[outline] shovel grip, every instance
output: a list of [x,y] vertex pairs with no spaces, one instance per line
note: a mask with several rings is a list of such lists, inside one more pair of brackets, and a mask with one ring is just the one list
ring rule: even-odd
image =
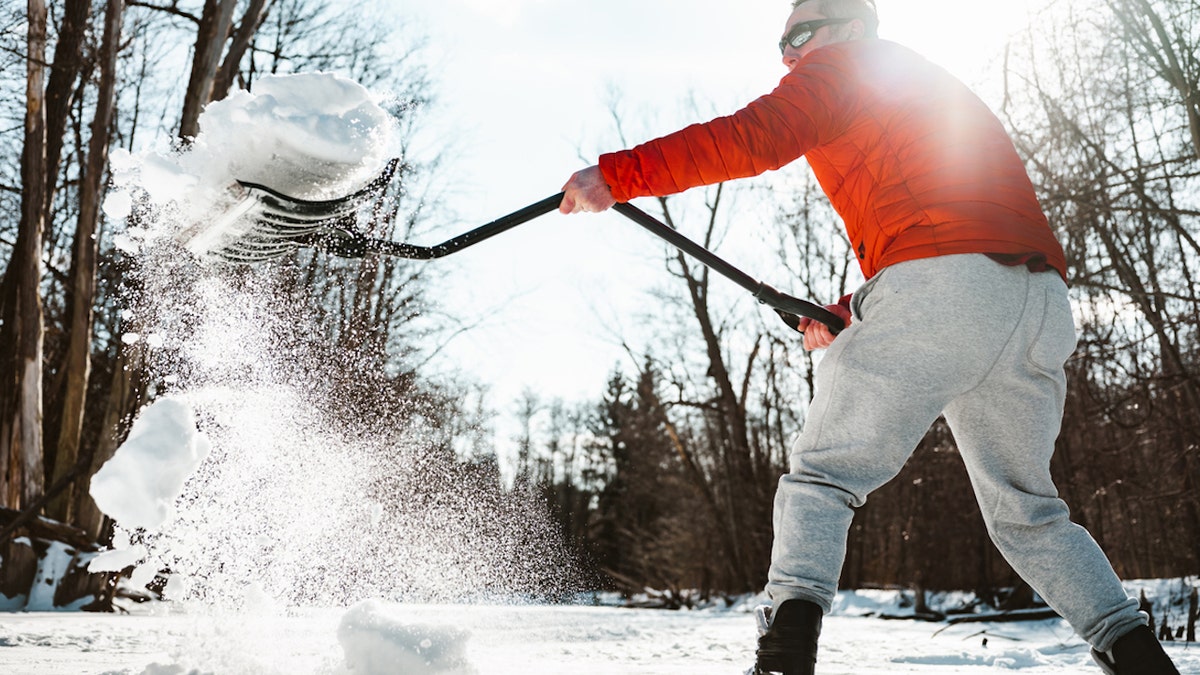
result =
[[753,296],[762,303],[772,307],[786,324],[799,331],[799,317],[803,316],[819,322],[827,326],[835,336],[845,329],[845,322],[841,317],[820,306],[783,293],[764,283],[760,283],[760,288]]

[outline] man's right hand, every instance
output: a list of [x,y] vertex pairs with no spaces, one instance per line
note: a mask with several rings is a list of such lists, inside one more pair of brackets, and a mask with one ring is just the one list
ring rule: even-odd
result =
[[[803,345],[804,349],[808,351],[826,348],[831,345],[837,336],[824,324],[808,317],[801,317],[797,329],[804,334]],[[852,322],[851,311],[842,304],[825,305],[825,309],[843,319],[847,328]]]
[[559,211],[564,214],[569,214],[583,212],[601,212],[613,206],[616,202],[609,187],[605,182],[602,174],[598,166],[592,166],[575,173],[563,187],[564,197],[559,207]]

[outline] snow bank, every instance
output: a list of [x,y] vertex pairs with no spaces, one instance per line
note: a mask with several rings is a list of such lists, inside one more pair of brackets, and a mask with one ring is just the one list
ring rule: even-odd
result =
[[407,623],[390,613],[398,610],[374,599],[354,605],[342,618],[338,631],[338,639],[345,653],[346,670],[357,675],[389,675],[395,673],[410,675],[466,675],[478,672],[469,664],[465,655],[467,632],[451,627]]
[[191,407],[179,399],[169,397],[160,399],[143,410],[133,425],[126,441],[92,478],[90,493],[99,508],[123,526],[133,528],[157,529],[173,514],[175,502],[182,490],[185,482],[209,453],[211,443],[198,431]]

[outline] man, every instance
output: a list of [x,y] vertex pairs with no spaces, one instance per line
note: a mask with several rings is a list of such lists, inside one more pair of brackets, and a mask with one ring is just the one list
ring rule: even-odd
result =
[[837,337],[821,323],[802,321],[805,349],[829,348],[817,370],[815,393],[803,432],[790,456],[790,471],[779,482],[775,506],[775,539],[767,589],[774,605],[770,625],[758,642],[757,670],[797,675],[813,673],[821,619],[833,603],[854,508],[898,473],[930,425],[943,414],[955,436],[990,534],[1013,568],[1092,645],[1095,659],[1110,675],[1177,673],[1091,535],[1073,523],[1050,478],[1049,464],[1061,423],[1066,386],[1063,365],[1076,344],[1067,294],[1063,251],[1050,230],[1025,169],[1001,123],[964,85],[911,51],[876,37],[877,17],[871,0],[797,0],[780,44],[787,72],[776,89],[736,113],[600,158],[598,165],[577,172],[565,185],[562,213],[595,212],[636,197],[667,194],[776,169],[804,155],[841,218],[867,281],[848,301],[828,307],[849,324]]

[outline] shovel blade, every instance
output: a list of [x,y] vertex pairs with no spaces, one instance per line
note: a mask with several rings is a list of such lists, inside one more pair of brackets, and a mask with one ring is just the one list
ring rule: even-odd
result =
[[365,204],[372,201],[380,195],[391,181],[399,165],[399,158],[392,158],[387,164],[381,173],[360,189],[343,197],[323,200],[311,200],[292,197],[264,185],[242,181],[237,183],[260,202],[262,213],[281,222],[302,223],[321,223],[338,220],[354,213]]
[[301,247],[311,246],[331,235],[355,236],[358,213],[366,205],[374,201],[387,189],[399,165],[399,159],[391,159],[381,173],[361,189],[342,197],[323,200],[310,200],[293,197],[261,184],[239,181],[228,187],[232,203],[215,218],[195,224],[181,232],[178,237],[190,251],[203,258],[213,258],[239,264],[251,264],[283,256]]

